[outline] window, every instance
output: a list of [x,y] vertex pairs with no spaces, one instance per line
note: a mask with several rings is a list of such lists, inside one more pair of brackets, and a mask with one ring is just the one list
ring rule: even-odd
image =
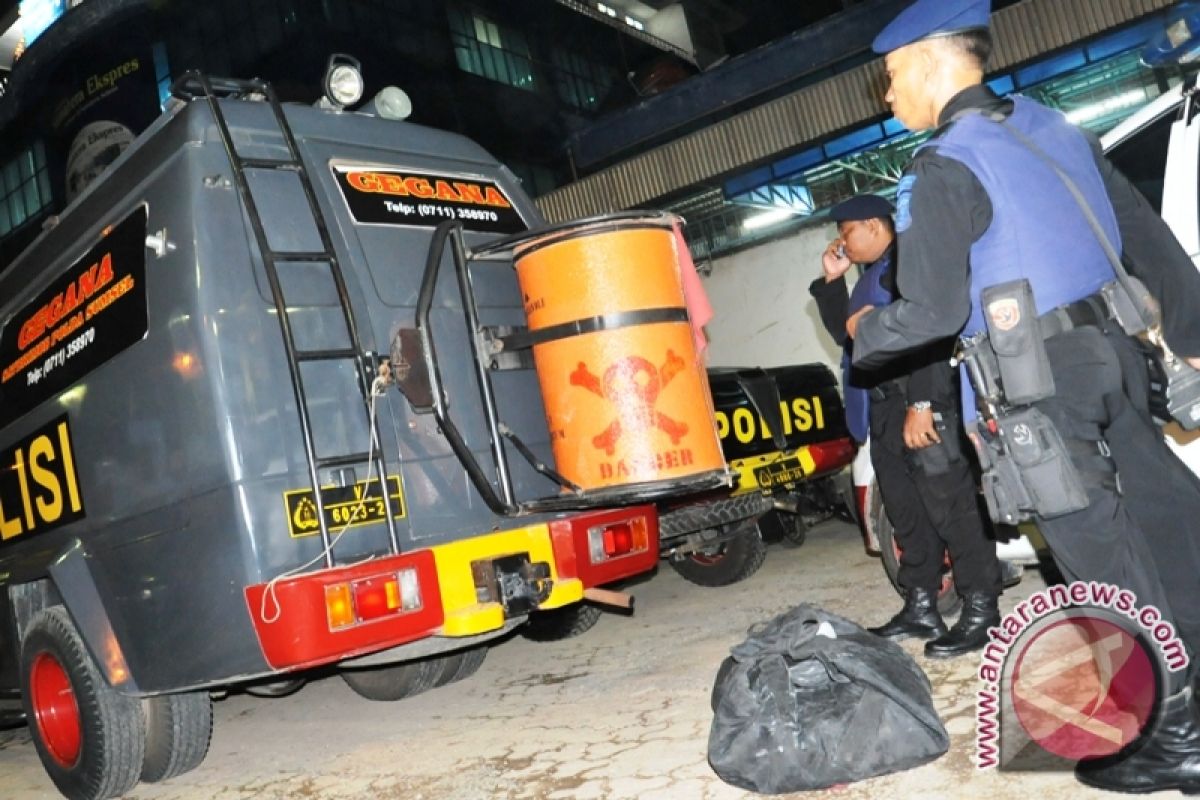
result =
[[1163,197],[1164,179],[1172,124],[1179,118],[1179,106],[1174,106],[1109,150],[1107,154],[1112,163],[1142,192],[1155,210],[1161,210]]
[[0,236],[5,236],[35,217],[50,204],[52,198],[43,145],[40,141],[0,167]]
[[509,160],[507,164],[512,172],[516,175],[521,182],[523,190],[533,199],[549,192],[556,188],[558,184],[552,171],[544,166]]
[[556,71],[555,80],[558,95],[564,102],[581,110],[595,110],[600,105],[611,86],[613,78],[611,71],[566,49],[556,48],[552,55],[552,61]]
[[452,7],[449,11],[451,36],[458,65],[462,70],[488,79],[531,91],[535,90],[532,60],[528,45],[520,32],[501,26],[473,12],[466,12]]

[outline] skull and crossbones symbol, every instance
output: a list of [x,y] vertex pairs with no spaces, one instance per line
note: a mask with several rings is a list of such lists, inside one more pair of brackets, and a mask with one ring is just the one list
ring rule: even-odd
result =
[[661,370],[648,360],[639,356],[628,356],[613,363],[605,372],[602,379],[591,371],[582,361],[570,376],[570,382],[614,403],[623,412],[603,432],[592,439],[594,446],[612,457],[618,441],[624,432],[622,420],[636,431],[645,431],[656,427],[670,437],[672,444],[677,445],[688,432],[688,424],[674,420],[655,409],[659,393],[685,368],[685,361],[669,349]]

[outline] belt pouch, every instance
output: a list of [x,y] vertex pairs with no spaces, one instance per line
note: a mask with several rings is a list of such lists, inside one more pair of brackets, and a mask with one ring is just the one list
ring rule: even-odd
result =
[[995,353],[1006,402],[1014,406],[1026,405],[1051,396],[1056,392],[1037,312],[1032,288],[1027,278],[988,287],[981,292],[981,299],[990,342]]
[[1088,506],[1089,501],[1078,471],[1071,459],[1064,441],[1051,420],[1037,408],[1023,408],[1012,412],[998,420],[1005,447],[1020,473],[1021,480],[1032,502],[1032,509],[1038,516],[1048,519],[1082,510]]

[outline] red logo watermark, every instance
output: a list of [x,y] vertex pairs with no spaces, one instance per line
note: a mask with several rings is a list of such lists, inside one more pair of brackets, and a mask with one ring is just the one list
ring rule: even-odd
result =
[[1140,640],[1114,622],[1083,612],[1069,615],[1032,634],[1016,656],[1010,690],[1017,720],[1032,741],[1051,753],[1073,761],[1113,754],[1136,739],[1151,717],[1156,701],[1156,667]]
[[1113,754],[1138,739],[1154,716],[1166,674],[1187,667],[1187,655],[1169,622],[1153,606],[1137,607],[1133,593],[1104,584],[1078,582],[1067,586],[1053,586],[1022,602],[993,629],[978,672],[984,684],[977,697],[976,766],[1026,770],[1070,768],[1076,761]]

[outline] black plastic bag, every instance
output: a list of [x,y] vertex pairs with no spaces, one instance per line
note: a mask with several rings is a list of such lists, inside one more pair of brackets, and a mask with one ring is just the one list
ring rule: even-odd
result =
[[761,793],[774,794],[816,789],[907,769],[932,761],[947,751],[950,740],[933,706],[928,679],[918,666],[897,644],[869,633],[848,620],[808,605],[801,605],[754,630],[721,666],[712,695],[714,715],[708,746],[709,764],[726,783]]

